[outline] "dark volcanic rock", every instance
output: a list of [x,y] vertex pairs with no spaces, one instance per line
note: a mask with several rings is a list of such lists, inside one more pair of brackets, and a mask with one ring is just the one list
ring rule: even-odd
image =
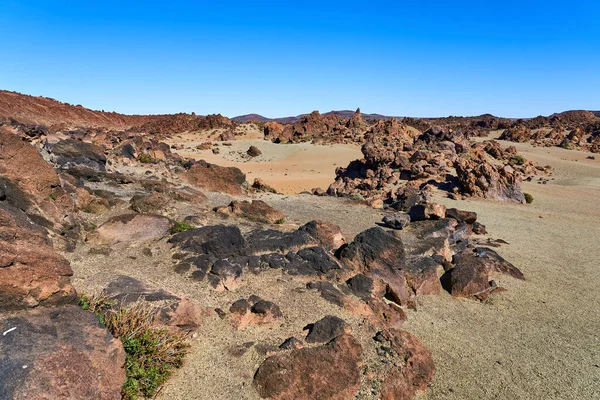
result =
[[247,154],[251,157],[256,157],[262,154],[261,150],[259,149],[255,146],[250,146],[248,150],[247,149]]
[[306,338],[306,343],[326,343],[344,334],[348,329],[344,320],[335,316],[329,315],[316,322],[310,327],[310,331]]
[[121,389],[125,379],[124,363],[125,355],[122,344],[100,325],[96,316],[76,306],[66,306],[59,308],[38,309],[3,317],[0,321],[0,330],[7,333],[0,337],[0,397],[4,399],[112,399],[117,400],[121,398]]
[[464,222],[468,224],[472,224],[476,222],[477,218],[477,213],[469,211],[465,211],[454,208],[446,209],[446,217],[454,219],[460,222]]
[[385,226],[392,229],[396,229],[400,230],[407,226],[411,221],[410,215],[406,214],[395,214],[391,215],[387,215],[383,217],[382,221]]
[[102,148],[94,144],[72,139],[68,139],[53,143],[46,143],[45,149],[49,154],[50,161],[55,164],[58,168],[67,169],[74,167],[85,167],[100,171],[106,171],[106,157]]
[[169,241],[180,246],[182,250],[202,254],[211,255],[219,259],[231,257],[243,254],[245,243],[246,243],[240,232],[239,228],[232,226],[216,225],[193,229],[183,232],[175,234]]
[[282,400],[303,399],[344,399],[353,398],[360,386],[360,370],[359,365],[362,352],[361,346],[351,335],[345,334],[324,345],[317,347],[294,350],[267,358],[261,365],[254,376],[254,385],[261,398],[266,398]]

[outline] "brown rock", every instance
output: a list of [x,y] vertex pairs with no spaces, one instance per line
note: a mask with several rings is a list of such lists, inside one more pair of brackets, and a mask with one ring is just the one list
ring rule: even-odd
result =
[[121,398],[121,389],[125,379],[124,363],[125,355],[121,341],[115,338],[103,327],[99,325],[97,316],[74,305],[57,308],[37,309],[32,311],[3,316],[0,320],[0,329],[4,332],[16,328],[0,338],[1,347],[0,370],[0,392],[5,399],[112,399],[117,400]]
[[242,201],[234,200],[226,207],[219,207],[214,210],[221,213],[237,215],[256,222],[272,224],[279,222],[285,219],[286,215],[270,206],[262,200]]
[[234,195],[240,195],[242,192],[242,184],[246,181],[246,176],[238,168],[232,167],[223,167],[200,160],[193,165],[182,177],[189,182],[206,190]]
[[158,239],[167,235],[172,223],[168,218],[159,215],[143,214],[123,214],[111,218],[87,236],[87,241],[96,244],[112,244],[120,242],[135,242]]
[[317,220],[311,221],[299,228],[300,231],[305,231],[318,241],[321,246],[329,250],[334,250],[339,248],[345,244],[346,242],[344,238],[340,227],[334,224],[328,222]]
[[130,204],[132,210],[139,213],[151,214],[160,213],[166,210],[169,204],[169,199],[164,195],[157,192],[153,192],[149,194],[138,195],[134,195],[131,199]]
[[430,351],[426,348],[411,334],[405,331],[392,329],[381,331],[381,336],[387,341],[394,359],[401,363],[401,365],[393,368],[383,375],[383,379],[380,396],[382,400],[408,400],[412,399],[417,391],[421,391],[426,389],[429,382],[433,379],[435,372],[435,366]]
[[353,398],[360,386],[360,371],[359,366],[362,350],[360,344],[350,334],[345,334],[320,347],[295,350],[267,358],[261,365],[254,376],[254,385],[261,397],[276,400],[343,399]]
[[261,155],[262,153],[260,149],[259,149],[255,146],[250,146],[248,150],[247,151],[248,156],[252,157],[256,157]]

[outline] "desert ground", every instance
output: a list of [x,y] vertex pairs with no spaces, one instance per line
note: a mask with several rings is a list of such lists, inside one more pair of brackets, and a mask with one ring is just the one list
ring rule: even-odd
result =
[[[418,396],[424,399],[591,399],[600,395],[600,302],[598,298],[600,254],[600,209],[597,204],[600,193],[600,161],[585,159],[590,154],[556,148],[534,147],[527,144],[516,144],[519,151],[533,161],[554,166],[553,179],[546,184],[525,181],[522,188],[536,198],[531,206],[482,200],[454,201],[440,193],[436,200],[446,205],[476,211],[493,238],[509,242],[496,250],[505,258],[513,261],[525,274],[526,282],[502,276],[501,283],[508,290],[482,302],[455,298],[446,293],[418,298],[416,311],[409,311],[405,328],[419,337],[432,352],[436,366],[436,374],[427,391]],[[193,340],[192,349],[183,368],[177,372],[160,394],[160,399],[254,399],[259,397],[249,387],[262,356],[255,351],[240,351],[240,355],[231,357],[233,350],[264,336],[263,346],[276,345],[286,338],[301,333],[305,321],[316,320],[328,314],[337,314],[361,327],[357,316],[339,309],[299,282],[275,271],[248,277],[244,287],[234,292],[212,292],[206,283],[193,283],[173,273],[168,254],[169,246],[163,241],[156,244],[151,257],[142,254],[141,248],[114,249],[110,257],[88,255],[89,246],[81,246],[70,258],[76,288],[83,292],[95,291],[117,274],[127,274],[188,297],[202,308],[211,308],[252,294],[260,287],[262,296],[278,304],[287,317],[285,323],[271,327],[250,327],[235,332],[228,320],[208,315],[210,322],[202,325]],[[381,211],[348,200],[340,212],[340,199],[297,194],[330,179],[334,164],[346,164],[358,149],[311,145],[277,145],[250,137],[233,142],[231,147],[221,146],[222,153],[209,158],[207,152],[184,150],[186,156],[205,158],[219,164],[234,165],[287,193],[255,195],[287,214],[286,225],[292,228],[316,218],[339,224],[348,241],[359,232],[372,226],[381,219]],[[231,155],[246,150],[251,143],[263,150],[263,159],[250,162]],[[211,205],[227,204],[231,196],[213,193],[209,197]],[[368,341],[374,333],[366,326],[353,334],[362,342]],[[193,137],[182,136],[187,149],[197,144]],[[372,398],[372,393],[360,392],[357,398]],[[292,165],[307,166],[298,171]]]
[[[230,142],[214,141],[220,150],[220,154],[213,154],[212,150],[197,150],[196,146],[205,142],[206,137],[193,133],[181,134],[169,139],[168,144],[182,144],[186,148],[175,152],[184,157],[205,160],[219,165],[237,167],[246,174],[250,183],[255,178],[260,178],[281,193],[289,194],[298,193],[320,187],[326,190],[329,185],[335,178],[335,170],[337,166],[346,166],[351,161],[362,157],[359,146],[339,144],[316,146],[309,143],[289,144],[277,144],[263,140],[264,134],[253,125],[245,134]],[[246,156],[246,152],[252,144],[262,150],[262,155],[252,158]]]

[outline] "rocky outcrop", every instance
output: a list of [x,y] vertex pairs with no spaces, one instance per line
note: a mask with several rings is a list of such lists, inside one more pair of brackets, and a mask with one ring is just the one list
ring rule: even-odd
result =
[[87,235],[87,241],[96,244],[109,244],[138,242],[158,239],[167,235],[172,225],[172,221],[168,218],[159,215],[143,214],[122,214],[111,218],[99,227]]
[[246,180],[246,176],[238,168],[232,167],[223,167],[200,160],[193,163],[183,175],[183,179],[192,184],[206,190],[234,195],[240,195],[242,192],[242,185]]
[[286,215],[270,206],[262,200],[240,201],[234,200],[228,206],[218,207],[214,209],[216,212],[227,215],[234,215],[245,218],[252,221],[269,224],[282,223],[285,219]]
[[57,308],[39,308],[32,311],[0,316],[0,330],[5,333],[0,338],[0,392],[4,398],[17,399],[112,399],[117,400],[121,398],[121,388],[125,380],[125,372],[122,367],[125,362],[125,354],[122,344],[100,325],[96,316],[83,310],[76,305]]
[[286,353],[276,355],[268,358],[261,364],[254,377],[254,386],[262,398],[282,400],[303,399],[345,399],[354,397],[360,386],[360,363],[362,348],[356,339],[349,334],[345,334],[320,347],[296,349]]

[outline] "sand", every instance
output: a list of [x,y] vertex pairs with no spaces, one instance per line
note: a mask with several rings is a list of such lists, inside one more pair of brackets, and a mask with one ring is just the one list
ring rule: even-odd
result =
[[[416,311],[409,310],[405,328],[414,334],[432,351],[437,370],[435,379],[419,399],[587,399],[600,398],[600,205],[600,161],[584,159],[589,154],[554,148],[536,148],[526,144],[515,144],[528,159],[555,166],[554,178],[546,186],[528,181],[522,187],[536,199],[530,206],[480,200],[452,201],[440,195],[438,200],[449,206],[476,211],[493,238],[501,238],[510,243],[496,250],[524,272],[526,282],[499,275],[497,283],[509,290],[483,302],[453,298],[446,293],[419,298]],[[110,257],[88,255],[89,245],[84,245],[69,257],[74,271],[74,282],[78,290],[89,291],[99,288],[115,275],[126,274],[160,286],[189,298],[201,307],[216,307],[256,293],[279,304],[286,318],[282,324],[271,327],[251,327],[235,332],[228,321],[209,314],[193,342],[191,352],[182,369],[176,373],[158,397],[162,399],[257,399],[256,391],[252,387],[252,376],[262,359],[254,347],[238,358],[229,356],[230,349],[247,342],[277,345],[290,335],[301,337],[304,325],[328,314],[338,314],[360,328],[354,333],[363,344],[374,334],[354,316],[321,299],[317,293],[304,290],[305,283],[274,271],[256,276],[249,275],[243,287],[235,292],[216,293],[205,283],[195,283],[173,272],[170,246],[164,240],[151,245],[154,256],[143,255],[143,246],[114,249]],[[233,143],[231,151],[245,151],[250,143],[256,143],[270,161],[229,160],[225,154],[210,158],[211,154],[189,151],[194,156],[224,165],[237,165],[252,176],[260,176],[282,191],[297,192],[321,182],[326,187],[332,180],[334,164],[343,165],[355,157],[356,148],[303,145],[275,145],[250,137]],[[284,228],[291,229],[312,219],[324,219],[340,225],[349,240],[357,233],[374,225],[381,217],[381,212],[347,200],[301,195],[268,195],[257,196],[288,214]],[[227,204],[229,196],[208,194],[213,206]],[[359,399],[373,398],[369,393],[359,393]],[[183,143],[189,148],[197,142],[190,140]]]
[[[224,166],[234,166],[243,171],[247,176],[247,180],[252,183],[255,178],[261,178],[267,184],[273,187],[279,192],[287,194],[296,194],[319,187],[326,190],[335,178],[335,169],[339,166],[346,167],[350,161],[362,158],[360,147],[356,145],[322,145],[316,146],[309,143],[293,144],[276,144],[262,139],[262,133],[255,131],[250,131],[247,135],[230,142],[230,146],[226,146],[220,141],[215,142],[220,150],[221,154],[213,154],[211,150],[197,150],[196,146],[206,141],[204,136],[196,134],[182,134],[180,138],[172,138],[169,144],[177,143],[185,145],[185,149],[174,151],[182,156],[195,159],[203,159],[208,162]],[[251,159],[245,153],[252,144],[261,150],[262,155]]]

